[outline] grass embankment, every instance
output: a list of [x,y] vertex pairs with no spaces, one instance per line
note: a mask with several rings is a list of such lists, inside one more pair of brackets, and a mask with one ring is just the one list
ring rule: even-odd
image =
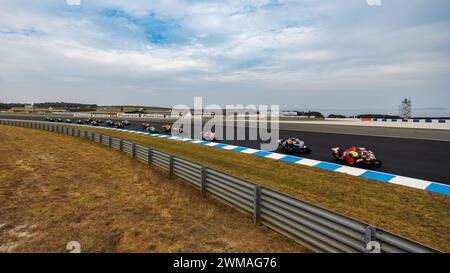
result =
[[126,139],[215,169],[291,195],[297,198],[376,226],[446,252],[450,252],[450,197],[417,189],[365,179],[335,172],[326,171],[311,167],[298,165],[200,145],[129,133],[112,131],[98,128],[83,127],[83,129]]
[[91,142],[53,133],[16,127],[0,126],[0,252],[67,252],[66,245],[69,241],[79,241],[83,252],[304,252],[308,250],[265,227],[253,225],[251,218],[209,197],[202,197],[200,192],[179,179],[169,179],[166,172],[148,166],[116,151],[107,149]]

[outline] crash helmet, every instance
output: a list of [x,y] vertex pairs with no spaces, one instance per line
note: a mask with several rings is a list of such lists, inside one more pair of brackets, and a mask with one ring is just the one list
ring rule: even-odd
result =
[[290,137],[287,141],[288,146],[289,145],[292,145],[293,143],[292,139]]
[[350,151],[349,154],[349,156],[353,157],[357,157],[358,155],[359,154],[355,151]]

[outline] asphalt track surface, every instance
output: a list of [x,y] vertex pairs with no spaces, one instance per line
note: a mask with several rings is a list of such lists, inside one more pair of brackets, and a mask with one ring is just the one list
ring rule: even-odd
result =
[[[307,146],[312,149],[312,153],[307,155],[299,155],[301,157],[341,164],[343,163],[334,159],[331,155],[331,147],[341,146],[345,148],[353,146],[365,147],[372,150],[376,154],[377,158],[383,161],[383,166],[377,168],[365,167],[363,168],[399,175],[446,184],[450,184],[450,170],[446,168],[450,167],[450,141],[429,140],[410,138],[403,138],[390,136],[386,137],[370,135],[356,135],[352,134],[304,131],[297,128],[293,128],[294,130],[280,128],[280,138],[297,137],[305,141]],[[225,140],[217,142],[256,149],[260,149],[261,141],[255,140]],[[29,120],[44,121],[44,117],[32,116],[0,116],[0,118]],[[131,124],[125,128],[130,130],[145,131],[141,127],[142,121],[130,120]],[[170,134],[161,131],[161,126],[171,122],[161,121],[149,121],[150,125],[155,126],[163,134]],[[379,128],[378,135],[382,135],[384,128]],[[103,122],[100,126],[106,126]],[[246,133],[249,134],[248,127]]]

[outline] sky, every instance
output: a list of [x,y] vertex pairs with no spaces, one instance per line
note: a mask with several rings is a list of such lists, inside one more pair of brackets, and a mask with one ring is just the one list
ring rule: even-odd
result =
[[140,0],[0,0],[0,102],[28,102],[63,101],[117,105],[121,104],[167,106],[178,104],[192,105],[194,96],[203,96],[205,104],[280,105],[281,109],[323,109],[350,110],[367,112],[371,109],[394,111],[404,97],[412,99],[414,109],[450,112],[450,0],[381,0],[379,5],[369,5],[367,0],[254,0],[250,1],[236,0],[205,1],[195,0],[168,0],[162,1]]

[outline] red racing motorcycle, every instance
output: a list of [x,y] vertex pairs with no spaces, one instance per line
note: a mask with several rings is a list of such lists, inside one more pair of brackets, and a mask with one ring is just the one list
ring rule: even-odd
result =
[[372,151],[362,147],[352,147],[346,150],[340,147],[332,148],[332,153],[333,157],[339,160],[344,161],[351,166],[360,165],[368,165],[378,167],[382,165],[382,162],[376,158],[374,153]]

